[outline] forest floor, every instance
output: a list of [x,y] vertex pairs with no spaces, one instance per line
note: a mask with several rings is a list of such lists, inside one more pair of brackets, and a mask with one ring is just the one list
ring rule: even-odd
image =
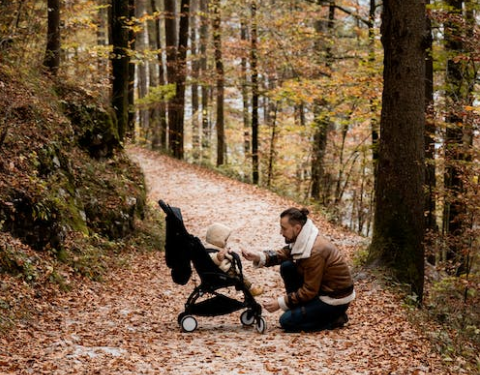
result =
[[[349,323],[340,329],[315,333],[283,333],[278,324],[279,312],[263,314],[268,327],[263,335],[251,327],[242,327],[239,318],[240,312],[212,318],[198,317],[198,327],[193,333],[183,333],[177,323],[177,317],[198,280],[196,273],[186,286],[175,285],[165,264],[163,252],[152,252],[133,257],[126,267],[108,275],[103,282],[88,282],[80,288],[40,302],[32,319],[21,324],[8,335],[0,338],[0,374],[199,374],[343,374],[456,374],[455,366],[447,367],[432,347],[427,337],[433,326],[417,326],[409,322],[408,315],[399,297],[382,287],[382,283],[365,270],[355,270],[357,298],[349,309]],[[136,147],[128,147],[129,155],[143,167],[149,189],[149,198],[154,206],[159,199],[181,209],[188,231],[202,239],[208,224],[221,222],[235,229],[229,242],[233,250],[239,251],[242,247],[260,250],[283,246],[283,240],[279,233],[278,216],[281,211],[295,203],[263,189],[228,179],[215,173]],[[318,215],[312,215],[313,219],[323,234],[341,248],[351,260],[355,250],[365,247],[364,239],[328,223]],[[277,268],[253,269],[249,262],[243,262],[245,274],[265,288],[264,294],[256,298],[259,302],[282,294],[282,285]]]

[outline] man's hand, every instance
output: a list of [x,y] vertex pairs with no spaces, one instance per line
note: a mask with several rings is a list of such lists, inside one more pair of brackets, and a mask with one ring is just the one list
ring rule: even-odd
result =
[[242,254],[244,258],[250,261],[257,262],[257,264],[260,260],[260,255],[256,252],[248,250],[242,249]]
[[273,299],[273,300],[268,301],[263,304],[264,308],[269,312],[274,312],[280,309],[280,306],[277,299]]

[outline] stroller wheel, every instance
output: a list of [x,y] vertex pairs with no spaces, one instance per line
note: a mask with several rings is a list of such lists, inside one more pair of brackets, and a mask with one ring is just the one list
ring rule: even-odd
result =
[[181,319],[181,326],[184,332],[193,332],[197,327],[197,321],[193,316],[189,315],[185,316]]
[[185,314],[187,313],[183,312],[179,314],[177,318],[177,321],[179,325],[183,324],[181,323],[183,318],[187,315]]
[[245,310],[240,316],[240,320],[243,326],[250,326],[254,323],[255,319],[254,312],[251,310]]
[[266,330],[267,326],[267,324],[264,318],[260,316],[256,322],[256,326],[255,326],[258,332],[263,334]]

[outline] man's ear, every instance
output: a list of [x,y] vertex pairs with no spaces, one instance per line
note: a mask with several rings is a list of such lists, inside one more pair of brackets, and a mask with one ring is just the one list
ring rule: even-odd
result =
[[302,227],[302,225],[298,223],[299,224],[295,224],[295,228],[297,236],[301,231]]

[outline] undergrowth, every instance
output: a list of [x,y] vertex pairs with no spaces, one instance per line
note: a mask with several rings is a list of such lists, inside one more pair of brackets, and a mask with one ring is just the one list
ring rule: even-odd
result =
[[474,373],[480,373],[480,295],[474,285],[480,285],[480,274],[470,274],[467,280],[466,276],[458,277],[447,276],[427,284],[424,302],[424,307],[419,314],[423,320],[437,322],[439,329],[429,334],[432,342],[442,355],[444,360]]
[[[419,309],[418,296],[412,294],[408,286],[397,282],[391,270],[387,268],[377,267],[369,270],[373,277],[382,283],[386,288],[390,289],[403,300],[409,320],[426,334],[435,349],[452,370],[461,373],[475,374],[480,373],[480,295],[478,289],[480,282],[480,273],[471,273],[467,276],[450,276],[427,263],[426,270],[423,301]],[[354,269],[364,269],[368,252],[365,248],[359,250],[353,259]]]
[[102,282],[104,276],[118,268],[128,268],[132,257],[142,253],[160,251],[164,249],[164,222],[159,209],[147,205],[144,220],[137,219],[135,232],[121,240],[112,241],[97,235],[89,236],[77,233],[65,241],[65,245],[61,252],[55,253],[38,252],[0,231],[0,334],[14,326],[16,322],[26,321],[30,319],[36,301],[47,298],[51,295],[66,292],[79,286],[87,279],[97,282]]

